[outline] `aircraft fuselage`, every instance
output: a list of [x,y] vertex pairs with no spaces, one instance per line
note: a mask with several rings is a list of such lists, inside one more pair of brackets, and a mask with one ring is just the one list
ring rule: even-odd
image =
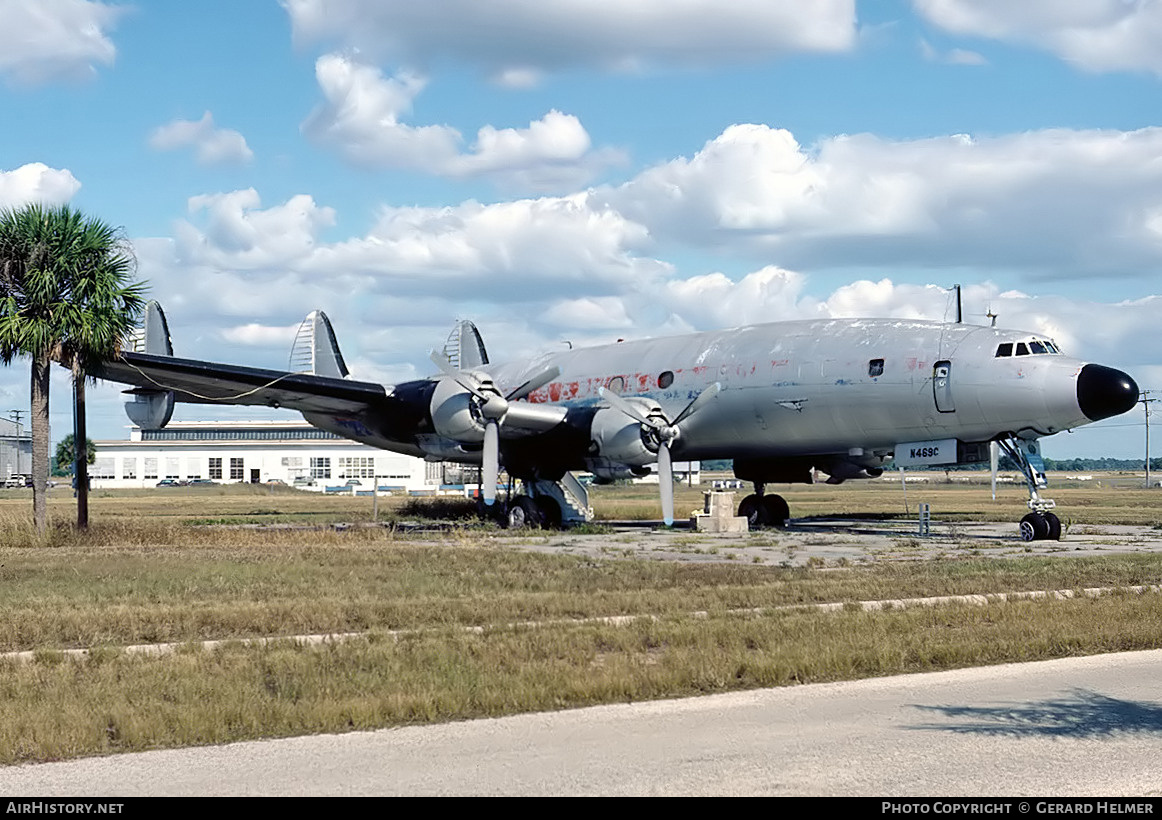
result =
[[946,438],[983,442],[1003,433],[1047,435],[1091,422],[1078,402],[1078,377],[1086,363],[1055,352],[997,357],[999,345],[1045,339],[1031,333],[970,325],[888,320],[829,320],[776,323],[725,331],[611,344],[557,353],[528,362],[486,368],[499,383],[519,383],[531,371],[558,366],[562,375],[528,397],[533,403],[599,404],[598,387],[608,387],[625,396],[643,396],[657,401],[671,418],[709,385],[718,381],[723,389],[714,399],[715,411],[692,419],[673,451],[684,458],[784,457],[807,453],[838,453],[857,449],[890,453],[897,443]]

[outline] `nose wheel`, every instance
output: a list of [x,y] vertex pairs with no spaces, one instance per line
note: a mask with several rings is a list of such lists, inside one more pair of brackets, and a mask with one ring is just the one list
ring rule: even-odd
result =
[[1045,540],[1059,541],[1061,534],[1061,521],[1053,512],[1031,512],[1022,518],[1019,527],[1021,539],[1026,542]]

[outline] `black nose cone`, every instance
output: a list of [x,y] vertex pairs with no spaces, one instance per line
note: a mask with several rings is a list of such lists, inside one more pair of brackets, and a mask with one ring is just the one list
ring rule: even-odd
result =
[[1129,375],[1119,370],[1096,364],[1087,364],[1082,369],[1077,380],[1077,396],[1080,409],[1093,422],[1125,413],[1137,403],[1140,394],[1138,386]]

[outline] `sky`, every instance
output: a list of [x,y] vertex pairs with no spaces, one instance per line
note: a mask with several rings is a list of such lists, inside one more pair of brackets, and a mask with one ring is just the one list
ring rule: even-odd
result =
[[[1072,356],[1128,370],[1145,390],[1162,390],[1162,0],[488,0],[231,0],[107,2],[88,0],[0,0],[0,207],[68,203],[123,229],[137,254],[137,275],[166,310],[177,355],[285,370],[296,326],[314,308],[330,316],[354,378],[393,383],[432,374],[429,356],[461,317],[477,323],[494,362],[574,345],[797,318],[888,317],[952,319],[951,286],[961,283],[966,320],[1048,334]],[[1145,417],[1138,411],[1044,441],[1049,457],[1142,456]],[[89,390],[89,433],[93,439],[124,439],[128,434],[119,387],[107,384]],[[28,407],[28,362],[0,369],[0,414]],[[53,382],[53,441],[72,431],[68,381],[62,369]],[[270,418],[276,411],[184,406],[175,419]]]

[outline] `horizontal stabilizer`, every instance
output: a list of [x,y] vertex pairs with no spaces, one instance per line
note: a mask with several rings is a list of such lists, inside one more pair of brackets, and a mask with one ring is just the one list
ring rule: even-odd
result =
[[293,372],[306,373],[333,378],[346,378],[349,373],[339,347],[331,323],[324,312],[317,310],[307,315],[299,327],[292,347],[288,369]]

